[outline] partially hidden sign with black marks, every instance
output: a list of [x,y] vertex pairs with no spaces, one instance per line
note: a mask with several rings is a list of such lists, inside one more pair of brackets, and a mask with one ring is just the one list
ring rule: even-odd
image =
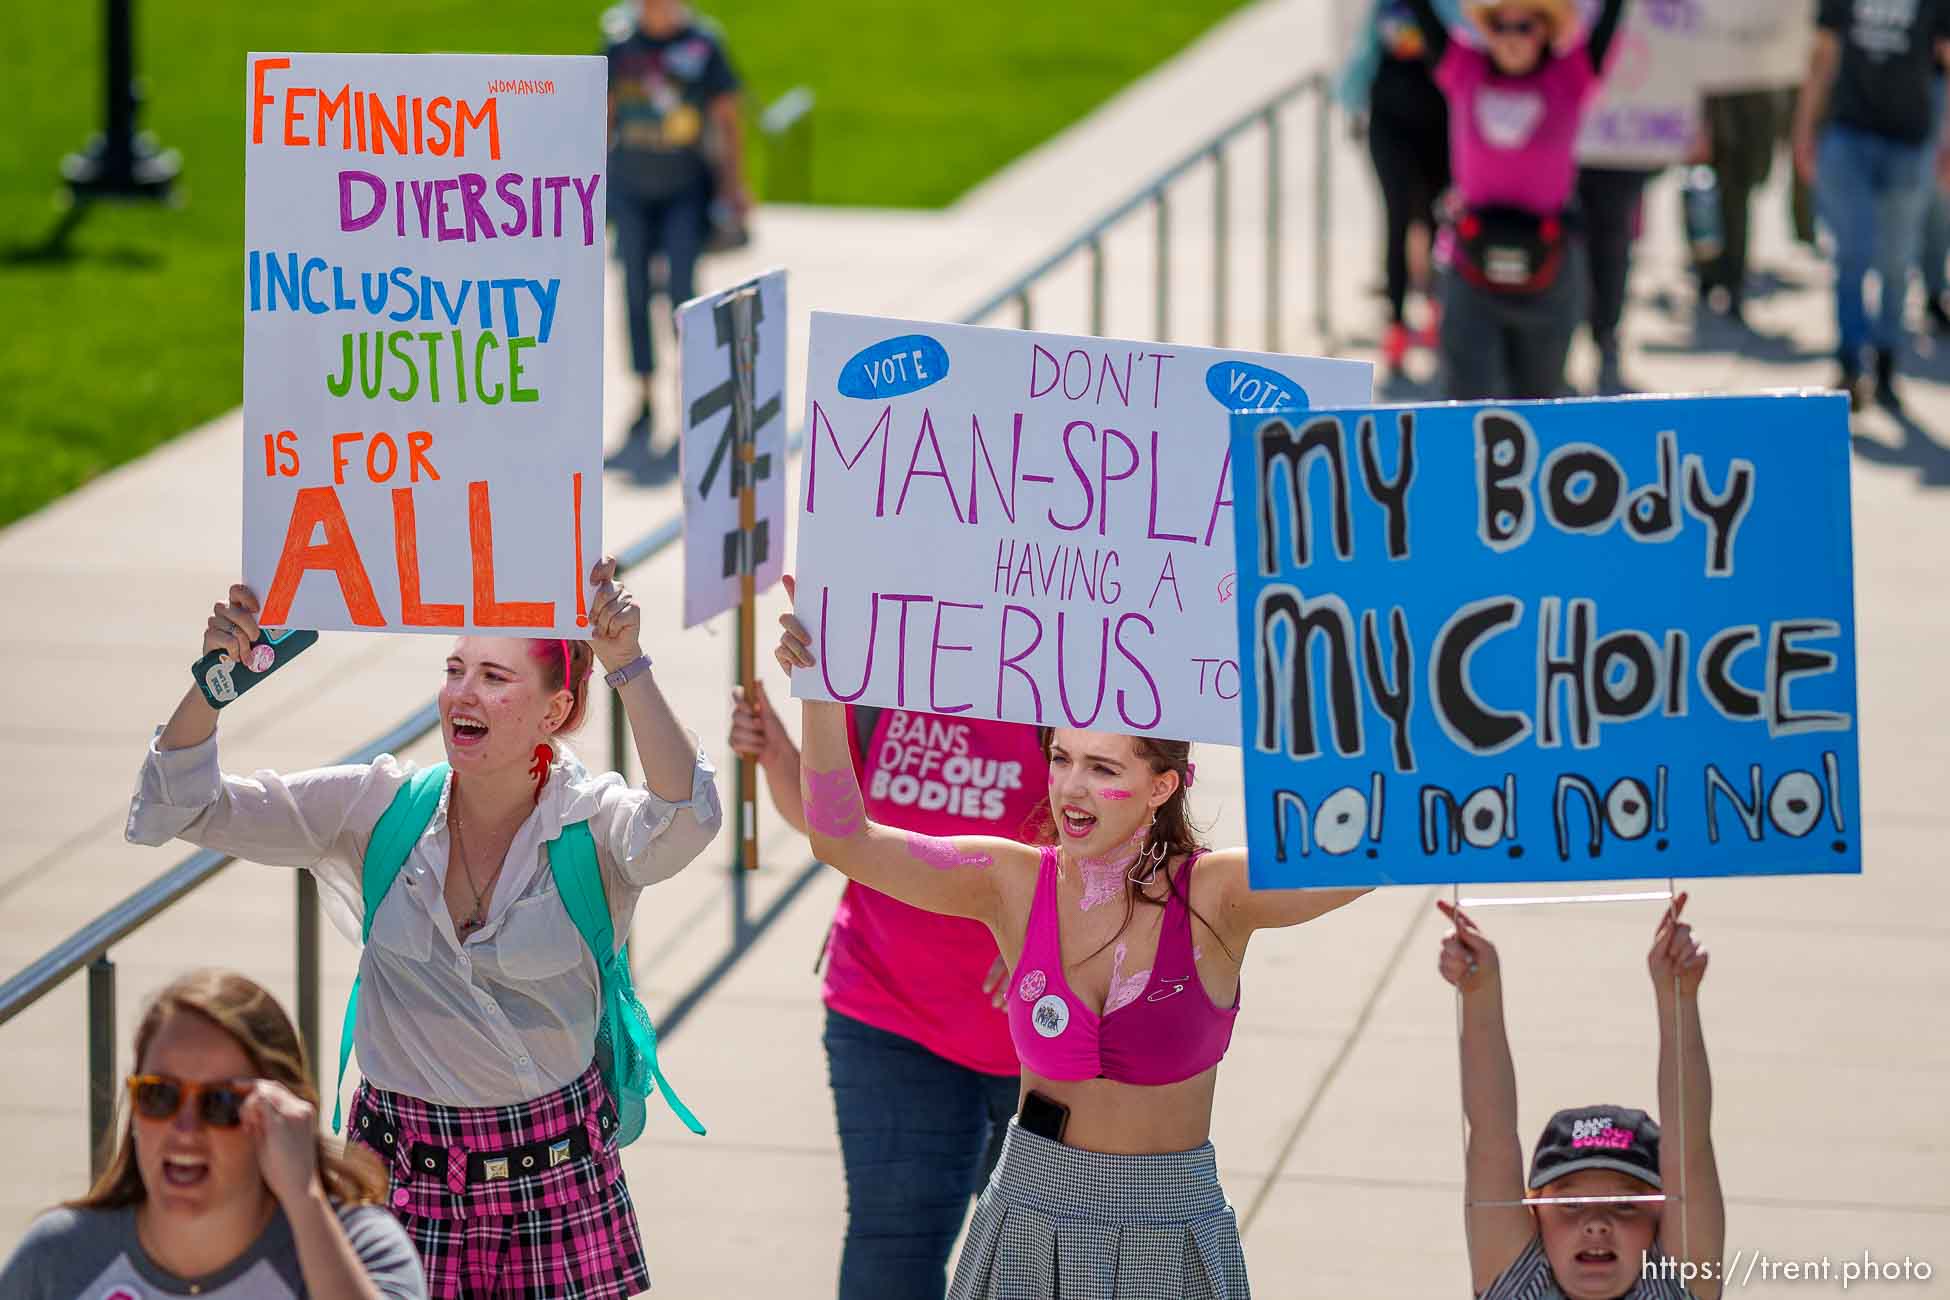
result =
[[[784,481],[785,421],[783,417],[787,340],[785,271],[773,270],[717,293],[701,296],[679,307],[677,321],[681,353],[682,477],[684,485],[685,627],[693,627],[739,605],[742,573],[750,566],[760,594],[776,583],[783,570],[785,513]],[[747,469],[737,452],[734,296],[752,290],[752,456],[750,472],[755,492],[756,521],[749,538],[739,526],[739,499]]]
[[1861,850],[1847,405],[1838,394],[1294,410],[1235,415],[1232,430],[1242,722],[1253,884],[1255,888],[1860,872]]

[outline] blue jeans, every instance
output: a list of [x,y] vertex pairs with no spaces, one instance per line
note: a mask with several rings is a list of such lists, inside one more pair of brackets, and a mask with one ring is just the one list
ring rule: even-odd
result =
[[619,187],[612,187],[608,213],[617,230],[616,255],[623,271],[632,366],[637,375],[648,376],[654,369],[650,308],[651,288],[651,258],[661,251],[666,263],[665,291],[672,309],[695,296],[695,266],[706,240],[711,193],[708,187],[696,187],[667,197],[643,198]]
[[[1859,366],[1862,346],[1870,342],[1881,352],[1895,354],[1904,337],[1904,312],[1910,267],[1914,264],[1930,173],[1931,152],[1928,142],[1908,143],[1838,123],[1830,123],[1819,140],[1817,198],[1821,214],[1834,236],[1837,271],[1837,315],[1841,364],[1852,370]],[[1865,303],[1864,279],[1873,268],[1881,284],[1877,319],[1871,325]]]
[[839,1300],[941,1300],[947,1289],[947,1259],[973,1196],[988,1179],[1019,1097],[1019,1077],[987,1075],[949,1062],[908,1039],[828,1010],[824,1035],[848,1192],[848,1224],[839,1276]]

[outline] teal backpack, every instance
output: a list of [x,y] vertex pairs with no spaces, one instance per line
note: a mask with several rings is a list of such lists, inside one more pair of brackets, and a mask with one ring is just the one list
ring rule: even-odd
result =
[[[585,821],[564,826],[559,838],[549,845],[549,864],[562,904],[599,966],[602,1009],[594,1052],[619,1117],[618,1140],[623,1146],[635,1141],[646,1125],[646,1099],[654,1087],[688,1129],[701,1136],[707,1130],[671,1088],[657,1064],[655,1029],[634,990],[627,942],[617,951],[609,907],[592,836]],[[443,762],[418,771],[403,785],[375,827],[364,860],[362,882],[364,909],[362,943],[369,941],[374,917],[438,806],[450,768]],[[333,1131],[341,1128],[341,1092],[353,1042],[359,984],[356,978],[343,1017]]]

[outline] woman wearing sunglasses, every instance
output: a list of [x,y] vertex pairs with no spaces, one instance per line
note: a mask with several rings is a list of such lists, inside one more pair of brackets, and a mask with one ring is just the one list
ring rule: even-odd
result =
[[[158,845],[174,837],[253,861],[312,870],[327,910],[346,937],[363,942],[351,1037],[363,1077],[347,1116],[348,1137],[380,1155],[392,1177],[387,1201],[419,1250],[432,1293],[445,1297],[574,1296],[604,1300],[649,1288],[644,1249],[618,1151],[622,1108],[642,1099],[612,1096],[596,1051],[615,968],[642,890],[681,871],[711,841],[721,821],[712,768],[656,686],[639,641],[641,613],[606,558],[591,571],[590,641],[460,636],[449,648],[437,704],[447,768],[420,774],[393,758],[293,773],[224,774],[218,765],[216,711],[193,687],[149,748],[126,829],[131,841]],[[561,742],[585,715],[593,653],[610,671],[636,740],[645,786],[587,772]],[[258,632],[256,595],[237,585],[208,621],[202,646],[246,661]],[[586,925],[592,907],[608,925]]]
[[1582,312],[1588,275],[1573,197],[1577,172],[1575,149],[1586,110],[1596,95],[1626,0],[1605,0],[1586,37],[1576,35],[1572,0],[1470,0],[1464,8],[1481,35],[1481,48],[1466,44],[1443,26],[1432,0],[1406,0],[1427,38],[1426,56],[1448,101],[1456,208],[1441,240],[1450,265],[1444,281],[1440,344],[1447,397],[1458,400],[1553,398],[1564,392],[1564,364]]
[[127,1119],[108,1167],[85,1196],[37,1220],[0,1273],[0,1295],[12,1300],[74,1300],[78,1297],[193,1295],[202,1300],[291,1300],[296,1297],[425,1300],[420,1264],[403,1230],[382,1207],[387,1181],[377,1161],[363,1151],[340,1152],[317,1133],[317,1094],[300,1040],[284,1011],[267,991],[239,974],[209,969],[184,975],[160,991],[136,1029]]
[[1603,1104],[1559,1111],[1550,1117],[1525,1174],[1517,1128],[1517,1081],[1504,1023],[1500,962],[1496,948],[1468,916],[1445,902],[1436,905],[1453,926],[1441,944],[1438,970],[1460,993],[1461,1080],[1466,1128],[1464,1207],[1474,1295],[1488,1300],[1718,1300],[1724,1283],[1718,1273],[1725,1239],[1725,1213],[1711,1134],[1711,1080],[1699,1015],[1698,993],[1709,959],[1681,917],[1687,897],[1681,893],[1661,919],[1647,960],[1659,1023],[1657,1098],[1668,1132],[1642,1110]]

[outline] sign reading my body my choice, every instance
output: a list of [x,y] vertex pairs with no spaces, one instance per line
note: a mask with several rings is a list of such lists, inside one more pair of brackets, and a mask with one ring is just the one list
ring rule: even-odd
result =
[[600,552],[605,75],[601,58],[253,53],[247,63],[243,571],[262,600],[265,626],[403,631],[493,631],[586,636],[586,574]]
[[1861,866],[1847,407],[1840,395],[1586,401],[1236,415],[1233,428],[1248,829],[1254,887],[1597,879],[1860,871]]
[[1368,364],[814,312],[812,320],[797,567],[797,613],[812,632],[818,668],[793,674],[796,695],[944,714],[1237,744],[1240,678],[1231,613],[1233,504],[1226,450],[1230,411],[1271,404],[1350,404],[1371,400],[1372,370]]

